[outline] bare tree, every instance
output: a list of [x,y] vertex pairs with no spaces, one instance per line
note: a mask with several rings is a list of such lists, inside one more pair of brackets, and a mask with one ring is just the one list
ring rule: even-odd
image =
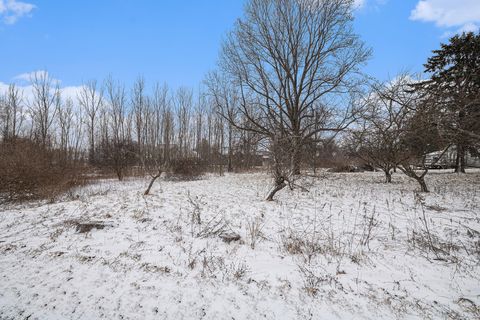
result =
[[[139,145],[139,156],[144,170],[151,178],[150,182],[143,195],[148,195],[154,183],[168,167],[165,150],[162,144],[162,138],[165,133],[164,128],[165,123],[163,118],[168,107],[168,89],[166,85],[163,86],[155,85],[152,99],[144,95],[143,90],[143,79],[139,79],[135,85],[134,94],[134,109],[137,126],[137,140],[142,141]],[[144,103],[144,107],[140,106]]]
[[98,86],[96,80],[92,80],[83,85],[77,98],[81,107],[83,108],[88,119],[87,122],[89,145],[88,154],[89,162],[92,163],[94,162],[95,145],[95,133],[97,122],[98,115],[99,111],[103,104],[103,88]]
[[76,165],[80,162],[82,155],[83,148],[84,144],[83,121],[83,114],[81,108],[77,108],[73,110],[73,117],[71,133],[70,137],[72,152],[72,156],[73,164]]
[[57,118],[58,122],[60,141],[60,153],[62,157],[61,160],[62,164],[66,166],[69,156],[71,144],[71,134],[73,123],[74,118],[73,109],[73,102],[69,97],[63,105],[59,110]]
[[13,138],[17,137],[20,133],[22,126],[23,122],[25,119],[23,103],[23,92],[14,84],[10,84],[3,100],[4,109],[3,120],[3,139]]
[[348,138],[348,145],[350,153],[361,159],[369,165],[381,169],[385,174],[385,179],[388,184],[392,181],[392,172],[399,164],[404,156],[402,142],[400,138],[406,129],[405,125],[412,112],[413,101],[415,98],[415,94],[408,93],[412,79],[406,74],[402,74],[395,79],[384,83],[376,83],[372,84],[370,93],[365,98],[363,102],[365,107],[361,117],[357,120],[357,127],[350,131]]
[[180,158],[188,156],[189,142],[189,136],[190,116],[190,112],[193,106],[193,94],[192,90],[182,87],[177,90],[175,97],[175,103],[177,116],[178,132],[178,155]]
[[393,81],[375,89],[376,101],[382,101],[382,107],[371,117],[376,120],[374,126],[379,139],[379,145],[386,144],[387,159],[397,167],[406,175],[419,183],[421,192],[429,192],[425,179],[429,169],[426,163],[426,157],[428,153],[447,147],[445,139],[441,137],[435,120],[437,116],[436,112],[429,106],[429,102],[411,88],[419,81],[407,75],[402,75]]
[[236,87],[229,83],[227,79],[217,72],[212,72],[207,76],[207,80],[206,82],[216,111],[221,115],[228,114],[228,127],[227,134],[228,144],[227,171],[231,172],[233,170],[232,166],[233,148],[233,131],[235,123],[239,123],[237,111],[239,107],[240,99],[240,95]]
[[143,158],[145,156],[145,152],[144,148],[146,144],[146,130],[148,130],[147,122],[148,104],[147,98],[145,94],[145,82],[143,78],[139,77],[134,84],[131,101],[133,115],[134,119],[136,140],[139,148],[139,152]]
[[[221,70],[226,76],[229,82],[234,83],[238,88],[240,103],[235,112],[222,105],[222,114],[238,129],[255,132],[269,139],[271,142],[280,140],[290,145],[287,149],[290,159],[289,172],[282,177],[287,180],[291,175],[299,173],[302,148],[316,133],[326,131],[340,131],[352,121],[352,105],[346,107],[342,102],[353,100],[344,98],[344,93],[350,93],[357,84],[358,66],[366,60],[370,53],[354,33],[352,27],[352,0],[315,1],[299,0],[249,0],[245,7],[245,18],[239,20],[223,45],[220,61]],[[327,112],[332,116],[328,126],[316,126],[312,119],[316,112]],[[238,114],[249,120],[244,124],[238,121]]]
[[[426,163],[426,155],[431,152],[435,151],[445,146],[445,142],[439,134],[437,126],[432,121],[432,115],[429,110],[423,109],[421,105],[417,105],[417,107],[412,111],[411,115],[404,124],[404,132],[400,138],[402,151],[400,157],[398,168],[405,174],[419,183],[421,192],[430,192],[424,179],[430,169]],[[449,148],[447,144],[445,151]]]
[[155,148],[158,152],[163,142],[163,124],[162,117],[165,110],[168,98],[168,89],[166,85],[162,86],[161,87],[158,83],[154,86],[153,95],[150,102],[150,116],[152,119],[150,126],[150,144]]
[[129,119],[129,114],[127,114],[125,88],[123,85],[115,83],[111,77],[106,82],[107,97],[110,109],[110,126],[112,134],[112,138],[106,141],[103,152],[104,157],[115,172],[119,180],[123,180],[125,174],[125,170],[129,164],[133,163],[135,157],[134,148],[131,137],[131,119]]
[[57,82],[55,85],[54,81],[47,72],[35,72],[30,80],[32,82],[33,92],[33,100],[31,103],[30,109],[32,120],[35,126],[35,135],[44,148],[50,142],[49,139],[50,130],[60,106],[60,90]]

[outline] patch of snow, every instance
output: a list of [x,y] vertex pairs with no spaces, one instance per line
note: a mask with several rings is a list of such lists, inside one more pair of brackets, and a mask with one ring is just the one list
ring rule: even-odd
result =
[[[104,181],[77,190],[57,203],[39,203],[0,209],[0,319],[344,319],[449,318],[474,319],[480,317],[480,173],[471,171],[468,175],[431,174],[426,177],[432,193],[420,195],[414,182],[399,174],[394,175],[392,184],[384,184],[381,173],[322,173],[321,178],[305,178],[300,182],[310,192],[282,190],[274,202],[263,201],[272,183],[265,174],[234,174],[188,182],[157,181],[148,197],[143,195],[148,180]],[[220,217],[232,232],[238,233],[243,239],[226,243],[213,233],[206,237],[197,237],[197,231]],[[105,222],[105,227],[78,232],[74,222]],[[199,207],[202,225],[197,225],[192,216],[194,208],[189,198]],[[249,225],[258,222],[258,232],[252,235]],[[257,240],[252,249],[252,236]]]

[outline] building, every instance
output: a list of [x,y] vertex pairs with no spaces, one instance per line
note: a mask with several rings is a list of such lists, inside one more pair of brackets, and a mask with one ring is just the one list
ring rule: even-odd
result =
[[[447,150],[437,151],[427,154],[425,160],[425,164],[428,168],[437,169],[454,168],[456,163],[456,158],[457,154],[456,150],[456,146],[450,146]],[[465,163],[466,167],[476,167],[480,168],[480,157],[472,155],[469,151],[465,151]]]

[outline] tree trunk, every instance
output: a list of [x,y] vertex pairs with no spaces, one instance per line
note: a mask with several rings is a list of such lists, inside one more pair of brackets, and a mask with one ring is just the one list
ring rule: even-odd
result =
[[392,173],[391,175],[390,169],[386,169],[388,170],[384,170],[386,180],[384,181],[387,183],[391,183],[392,181]]
[[283,178],[281,180],[277,181],[275,186],[271,191],[268,196],[266,200],[269,201],[273,201],[273,198],[276,193],[281,190],[285,187],[286,187],[286,184]]
[[463,146],[461,145],[457,145],[456,161],[455,166],[455,173],[465,173],[465,150]]
[[156,180],[158,178],[159,178],[162,173],[162,172],[160,169],[157,174],[153,176],[152,177],[152,178],[148,186],[148,187],[144,193],[144,195],[149,195],[151,188],[153,184]]
[[91,126],[90,133],[90,142],[89,155],[89,159],[88,159],[90,164],[94,164],[95,162],[94,157],[95,159],[95,141],[94,124],[94,120],[93,120],[90,126]]
[[421,192],[429,192],[428,188],[424,179],[424,177],[418,177],[420,178],[416,178],[417,182],[419,183],[421,188]]
[[94,159],[95,151],[92,146],[90,146],[89,151],[88,160],[89,164],[93,164],[92,165],[95,163]]
[[290,166],[291,174],[294,175],[299,175],[300,173],[300,164],[301,160],[300,155],[301,157],[300,150],[300,140],[299,136],[300,136],[298,132],[294,131],[294,134],[289,142],[290,152]]
[[117,176],[119,181],[123,181],[123,174],[122,169],[117,169],[116,172]]
[[228,159],[227,168],[227,172],[233,172],[232,159],[232,157],[230,153],[229,152]]
[[233,132],[233,127],[230,123],[229,125],[229,129],[228,148],[228,157],[227,170],[228,172],[232,172],[233,171],[232,160],[232,156],[233,152],[232,148],[233,142],[232,144],[233,136],[232,138]]
[[406,175],[414,179],[419,183],[421,188],[421,192],[429,192],[428,188],[424,179],[427,173],[428,173],[428,169],[424,167],[424,171],[421,175],[417,175],[415,171],[415,169],[408,165],[404,165],[398,168]]
[[291,156],[291,162],[290,167],[291,165],[291,171],[293,175],[300,175],[300,153],[297,149],[297,146],[293,146],[293,148]]

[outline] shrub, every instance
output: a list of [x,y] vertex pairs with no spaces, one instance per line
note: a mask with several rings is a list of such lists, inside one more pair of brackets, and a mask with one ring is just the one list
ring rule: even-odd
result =
[[85,183],[80,174],[78,169],[73,166],[61,163],[59,153],[28,139],[17,139],[4,140],[0,145],[0,202],[7,202],[48,198],[52,198],[72,188]]
[[351,165],[341,165],[334,167],[330,168],[327,170],[328,172],[337,173],[348,173],[361,172],[365,171],[361,168]]
[[183,159],[173,160],[169,167],[169,176],[175,180],[194,180],[200,178],[205,172],[207,168],[206,164],[200,160],[193,158],[187,158]]
[[115,139],[111,139],[107,141],[103,141],[98,147],[97,154],[98,152],[97,158],[94,163],[98,167],[102,169],[109,169],[113,171],[119,180],[123,180],[126,175],[132,174],[133,168],[138,162],[137,156],[138,154],[138,146],[136,142],[127,139],[119,141],[115,141]]

